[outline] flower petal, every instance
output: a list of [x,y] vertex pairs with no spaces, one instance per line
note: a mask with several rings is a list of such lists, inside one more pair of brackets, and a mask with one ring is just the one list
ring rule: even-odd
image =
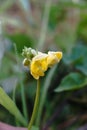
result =
[[40,54],[39,56],[39,54],[33,58],[31,62],[30,69],[31,74],[35,79],[39,79],[40,76],[44,76],[44,72],[46,71],[48,67],[47,60],[48,55],[44,54]]
[[51,67],[55,64],[59,62],[62,57],[62,52],[53,52],[49,51],[48,54],[47,63],[48,61],[48,67]]
[[62,57],[62,52],[58,52],[60,51],[56,52],[50,51],[49,50],[48,55],[52,55],[50,54],[55,55],[56,55],[59,61]]

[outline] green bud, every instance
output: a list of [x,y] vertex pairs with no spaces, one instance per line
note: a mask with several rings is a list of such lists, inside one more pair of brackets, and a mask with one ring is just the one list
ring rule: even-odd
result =
[[23,56],[29,60],[30,60],[35,56],[37,55],[37,51],[31,48],[24,47],[22,54]]

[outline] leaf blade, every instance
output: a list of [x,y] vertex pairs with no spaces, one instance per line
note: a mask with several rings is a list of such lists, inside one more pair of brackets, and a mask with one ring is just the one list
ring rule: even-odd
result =
[[87,77],[81,74],[76,72],[75,74],[74,72],[69,74],[65,77],[64,78],[61,82],[59,86],[55,89],[55,92],[58,92],[67,91],[79,89],[83,87],[87,84]]
[[17,118],[20,122],[21,123],[25,126],[27,125],[26,121],[18,109],[16,105],[10,97],[6,94],[4,90],[0,87],[0,104],[4,107],[13,115]]

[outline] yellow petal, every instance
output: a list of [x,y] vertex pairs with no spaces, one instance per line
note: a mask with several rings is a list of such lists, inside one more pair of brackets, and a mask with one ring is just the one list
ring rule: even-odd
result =
[[47,57],[48,55],[43,53],[41,54],[39,54],[33,58],[31,62],[30,69],[31,74],[35,79],[39,79],[40,76],[44,76],[44,72],[46,71],[48,67],[47,62]]
[[48,61],[48,66],[51,67],[55,64],[59,62],[62,57],[62,52],[53,52],[49,51],[48,54],[47,63]]
[[56,52],[50,51],[49,50],[48,55],[52,55],[50,54],[57,56],[58,60],[59,60],[59,62],[62,57],[62,52],[58,52],[60,51]]
[[62,57],[62,52],[55,52],[55,54],[60,62],[61,59]]

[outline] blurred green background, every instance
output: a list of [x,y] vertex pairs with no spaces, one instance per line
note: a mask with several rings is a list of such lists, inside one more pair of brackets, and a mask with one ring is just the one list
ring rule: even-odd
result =
[[[23,58],[21,54],[24,46],[31,47],[40,51],[45,52],[49,50],[56,51],[63,51],[63,58],[59,64],[48,70],[43,78],[41,78],[41,94],[39,106],[36,119],[35,124],[40,127],[41,130],[86,130],[87,128],[86,123],[87,125],[87,1],[85,0],[16,0],[0,0],[0,85],[6,92],[10,97],[14,99],[15,94],[15,101],[22,114],[23,112],[22,90],[21,87],[23,87],[25,92],[27,110],[28,116],[29,121],[32,113],[35,95],[36,89],[36,82],[30,74],[28,69],[22,65]],[[19,123],[15,122],[15,118],[5,109],[0,105],[0,121],[10,124],[15,125],[20,125]]]

